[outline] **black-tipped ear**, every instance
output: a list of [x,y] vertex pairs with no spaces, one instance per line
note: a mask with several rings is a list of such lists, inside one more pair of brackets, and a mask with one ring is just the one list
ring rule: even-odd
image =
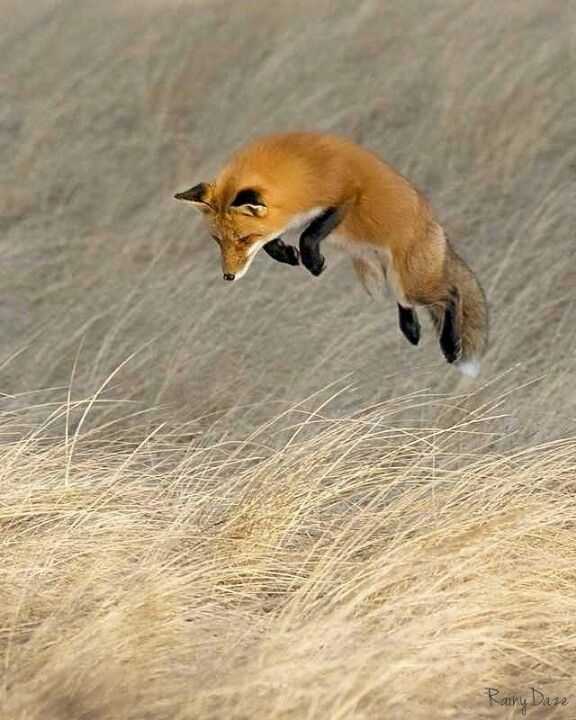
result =
[[213,210],[211,203],[212,185],[209,183],[202,182],[185,191],[173,195],[176,199],[188,201],[193,203],[199,209],[205,212]]
[[197,202],[203,202],[207,190],[206,183],[200,183],[185,191],[175,194],[174,196],[176,199]]
[[246,188],[239,191],[238,192],[230,204],[230,208],[247,215],[262,217],[266,215],[268,210],[259,191],[252,188]]

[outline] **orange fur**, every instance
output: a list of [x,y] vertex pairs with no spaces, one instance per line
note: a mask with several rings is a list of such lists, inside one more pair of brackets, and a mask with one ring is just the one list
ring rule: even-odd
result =
[[[451,248],[426,198],[403,177],[373,153],[344,138],[328,134],[296,132],[273,135],[255,140],[236,152],[214,182],[205,184],[201,198],[194,203],[204,212],[212,234],[221,246],[223,271],[233,276],[243,274],[255,252],[268,240],[281,235],[309,213],[330,207],[341,207],[345,213],[343,220],[327,241],[332,239],[353,258],[355,268],[367,287],[377,279],[379,265],[382,279],[387,276],[402,306],[427,306],[437,327],[441,329],[443,309],[454,290],[458,301],[457,311],[461,330],[461,361],[469,361],[482,355],[487,335],[486,305],[480,286],[471,271]],[[263,206],[230,207],[238,191],[246,188],[257,190],[261,194]]]

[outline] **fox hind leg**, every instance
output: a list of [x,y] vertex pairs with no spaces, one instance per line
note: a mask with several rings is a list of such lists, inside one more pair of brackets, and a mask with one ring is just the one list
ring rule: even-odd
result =
[[359,257],[352,257],[352,263],[357,275],[368,295],[377,299],[381,297],[383,293],[384,283],[385,277],[383,272],[379,267],[369,263]]
[[411,344],[418,345],[420,338],[420,324],[416,312],[413,308],[401,306],[398,302],[398,308],[399,326],[402,332]]
[[461,325],[459,315],[459,304],[460,300],[458,290],[453,287],[448,297],[444,302],[431,305],[428,308],[434,325],[438,333],[440,346],[443,353],[448,363],[454,363],[460,358],[462,341],[461,336]]
[[[359,257],[353,257],[352,261],[355,270],[366,291],[371,297],[378,298],[382,296],[383,286],[386,276],[386,267],[379,264],[372,264]],[[418,345],[420,338],[420,324],[415,309],[411,307],[405,307],[398,303],[398,311],[399,325],[402,332],[412,345]]]

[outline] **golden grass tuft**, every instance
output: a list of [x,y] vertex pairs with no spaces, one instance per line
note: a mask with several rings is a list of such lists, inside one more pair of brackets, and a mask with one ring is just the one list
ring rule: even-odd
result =
[[[208,447],[184,453],[157,434],[130,453],[85,448],[79,436],[70,457],[71,442],[2,447],[2,592],[0,611],[4,675],[0,717],[51,720],[139,718],[493,718],[484,687],[511,692],[534,686],[569,696],[576,665],[572,644],[576,631],[576,440],[557,441],[503,455],[488,451],[455,452],[475,426],[464,423],[450,430],[408,429],[390,423],[390,409],[383,407],[335,421],[314,416],[277,450],[259,448],[259,459],[238,465],[239,449]],[[259,444],[254,436],[242,449],[247,454]]]

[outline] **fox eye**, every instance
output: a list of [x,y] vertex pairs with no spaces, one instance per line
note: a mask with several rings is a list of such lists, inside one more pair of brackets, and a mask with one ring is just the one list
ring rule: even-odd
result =
[[238,242],[241,243],[246,243],[250,241],[250,240],[254,238],[254,236],[255,235],[252,234],[239,238]]
[[218,236],[212,234],[211,236],[213,240],[214,240],[218,243],[220,243],[220,240]]

